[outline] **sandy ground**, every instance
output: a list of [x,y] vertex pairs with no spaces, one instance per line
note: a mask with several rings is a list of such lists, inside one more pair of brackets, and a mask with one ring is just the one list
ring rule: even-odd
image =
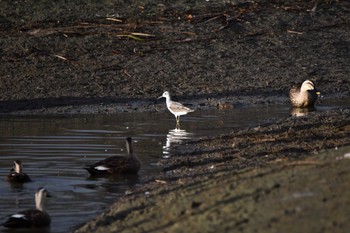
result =
[[[0,1],[0,115],[61,114],[113,114],[124,111],[164,111],[164,103],[160,108],[155,99],[165,90],[170,91],[176,100],[190,100],[194,109],[252,106],[287,102],[288,89],[295,83],[308,79],[313,79],[324,97],[322,101],[349,100],[350,74],[350,3],[346,1],[180,1],[173,2],[154,1],[54,1]],[[316,155],[325,149],[350,145],[349,107],[321,113],[317,111],[300,118],[291,117],[280,122],[250,129],[244,129],[225,135],[219,135],[177,147],[178,155],[161,163],[165,171],[157,177],[150,177],[142,186],[120,200],[108,211],[80,228],[78,232],[152,231],[157,232],[183,232],[190,228],[192,232],[234,231],[257,232],[345,232],[348,227],[349,177],[348,160]]]

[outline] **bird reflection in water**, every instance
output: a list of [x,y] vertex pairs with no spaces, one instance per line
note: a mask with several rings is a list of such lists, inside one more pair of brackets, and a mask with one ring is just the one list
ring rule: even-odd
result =
[[293,116],[300,117],[305,116],[311,113],[311,112],[315,112],[316,110],[316,108],[314,107],[310,108],[292,108],[291,111],[291,115]]
[[176,129],[172,129],[168,132],[166,140],[166,144],[167,145],[163,146],[163,158],[169,158],[170,156],[171,147],[174,143],[178,144],[182,143],[183,140],[187,140],[192,138],[193,133],[190,133],[183,129],[181,129],[178,127],[174,128]]

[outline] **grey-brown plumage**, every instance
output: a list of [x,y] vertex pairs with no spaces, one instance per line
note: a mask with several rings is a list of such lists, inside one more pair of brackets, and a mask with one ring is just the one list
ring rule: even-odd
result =
[[319,92],[317,91],[313,82],[309,80],[307,80],[302,83],[297,85],[294,85],[291,89],[289,93],[290,100],[293,107],[304,108],[306,108],[313,107],[318,97]]
[[141,164],[138,158],[134,155],[132,145],[132,140],[130,137],[126,138],[126,145],[128,153],[128,156],[115,156],[107,158],[94,164],[84,168],[85,169],[89,172],[91,176],[98,176],[118,174],[137,174],[140,169],[141,165]]
[[36,209],[32,209],[19,212],[16,214],[11,215],[9,219],[4,223],[2,224],[4,227],[11,228],[31,228],[35,227],[36,228],[47,227],[49,226],[51,222],[51,218],[50,217],[44,209],[44,204],[46,197],[50,197],[50,196],[47,190],[43,188],[39,188],[36,193],[35,196]]
[[21,162],[22,161],[17,160],[13,162],[13,167],[10,172],[8,176],[7,175],[6,180],[12,183],[21,183],[30,182],[31,180],[29,176],[25,173],[23,171],[23,166]]

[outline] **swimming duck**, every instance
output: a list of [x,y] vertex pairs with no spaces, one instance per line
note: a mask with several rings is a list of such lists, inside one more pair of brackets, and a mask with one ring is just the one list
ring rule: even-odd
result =
[[31,228],[35,227],[38,228],[42,227],[46,227],[50,225],[51,219],[44,209],[44,204],[46,197],[50,197],[50,196],[47,190],[41,187],[36,191],[35,196],[36,209],[31,209],[19,212],[19,213],[11,215],[9,219],[4,223],[2,224],[4,227],[11,228]]
[[126,138],[126,147],[128,152],[128,156],[113,156],[105,159],[94,164],[84,168],[85,169],[89,172],[91,176],[100,176],[118,174],[137,174],[140,169],[141,165],[141,164],[138,158],[134,155],[132,145],[132,140],[130,137]]
[[29,176],[25,173],[23,171],[23,167],[21,161],[17,160],[13,162],[13,167],[10,172],[10,173],[6,178],[7,181],[15,183],[21,183],[30,182],[31,180]]
[[170,95],[168,91],[166,91],[162,94],[163,95],[157,98],[159,99],[165,96],[166,100],[166,104],[169,111],[175,116],[176,120],[176,124],[177,126],[179,125],[180,117],[181,115],[185,115],[190,112],[191,112],[195,111],[191,109],[187,107],[186,107],[180,103],[171,100],[171,99]]
[[304,108],[313,107],[317,99],[320,92],[317,91],[313,82],[309,80],[305,80],[302,84],[294,85],[291,89],[289,93],[290,100],[292,104],[293,107]]

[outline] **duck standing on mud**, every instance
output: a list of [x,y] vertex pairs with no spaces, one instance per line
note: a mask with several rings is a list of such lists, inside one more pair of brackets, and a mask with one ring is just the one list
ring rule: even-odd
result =
[[36,228],[47,227],[51,224],[51,219],[44,209],[44,204],[46,197],[50,197],[50,196],[47,190],[43,188],[39,188],[35,194],[35,197],[36,209],[31,209],[19,212],[19,213],[11,215],[9,219],[4,223],[2,224],[4,227],[11,228]]
[[176,125],[178,128],[179,124],[180,118],[181,115],[185,115],[190,112],[191,112],[195,111],[191,109],[187,107],[186,107],[180,103],[171,100],[171,99],[170,95],[168,91],[166,91],[162,94],[163,95],[157,98],[159,99],[165,96],[166,100],[166,104],[169,111],[175,116],[176,120]]
[[132,140],[130,137],[126,138],[126,147],[128,152],[128,156],[115,156],[107,158],[94,164],[84,168],[85,169],[89,172],[91,176],[100,176],[118,174],[137,174],[140,169],[141,165],[141,164],[138,158],[134,155],[132,145]]
[[21,183],[30,182],[31,180],[29,176],[25,173],[24,174],[23,169],[22,162],[18,160],[17,160],[13,162],[13,167],[10,172],[8,176],[7,175],[6,180],[12,183]]
[[308,108],[313,107],[317,99],[320,92],[317,91],[313,82],[309,80],[307,80],[303,82],[303,83],[295,85],[292,87],[289,93],[290,100],[292,104],[293,107],[300,108]]

